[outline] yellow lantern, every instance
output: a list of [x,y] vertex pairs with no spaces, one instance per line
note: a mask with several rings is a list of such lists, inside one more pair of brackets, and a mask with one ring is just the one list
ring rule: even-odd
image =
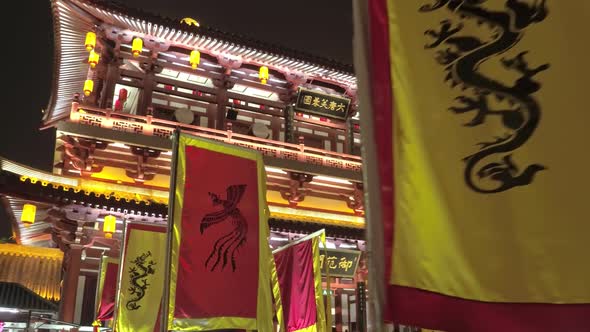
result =
[[36,210],[36,206],[32,204],[24,204],[21,216],[21,222],[23,222],[26,228],[35,222]]
[[88,62],[91,67],[91,68],[95,68],[99,61],[100,57],[100,55],[93,50],[91,50],[89,55]]
[[89,97],[93,90],[93,85],[94,85],[92,80],[86,80],[84,84],[84,95]]
[[96,44],[96,34],[93,32],[88,32],[86,35],[85,42],[85,46],[87,51],[89,51],[93,50]]
[[190,54],[189,62],[194,70],[195,69],[196,69],[200,62],[200,52],[197,50],[193,50]]
[[262,84],[266,84],[269,78],[269,70],[267,66],[261,66],[259,72],[259,77],[260,81]]
[[105,234],[105,238],[112,238],[112,234],[114,234],[116,230],[116,220],[115,216],[112,215],[108,215],[104,217],[103,231]]
[[138,57],[141,54],[143,46],[143,42],[141,38],[137,38],[137,37],[133,39],[132,44],[132,52],[134,57]]

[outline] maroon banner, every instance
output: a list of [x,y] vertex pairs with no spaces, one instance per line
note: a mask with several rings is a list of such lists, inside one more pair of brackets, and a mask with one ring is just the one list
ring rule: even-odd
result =
[[99,306],[96,320],[104,321],[108,320],[113,319],[116,297],[117,278],[118,268],[119,264],[112,262],[106,262],[106,270],[104,280],[102,287],[102,293],[98,296],[100,296]]
[[281,301],[283,309],[283,316],[286,332],[291,332],[300,330],[316,324],[317,320],[317,310],[316,306],[313,264],[313,241],[311,239],[292,246],[274,254],[274,260],[276,265]]
[[257,310],[259,263],[259,229],[258,173],[257,161],[187,145],[185,152],[186,160],[185,180],[175,300],[174,318],[205,318],[226,317],[257,318]]

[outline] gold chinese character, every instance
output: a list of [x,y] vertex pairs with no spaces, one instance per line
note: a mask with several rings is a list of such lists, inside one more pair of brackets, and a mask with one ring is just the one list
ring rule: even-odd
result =
[[333,111],[336,110],[337,106],[337,103],[333,101],[332,100],[329,104],[329,109]]
[[326,99],[322,99],[321,103],[321,107],[326,109],[330,108],[328,106],[328,100]]
[[336,110],[340,112],[344,112],[345,110],[346,105],[345,105],[341,103],[337,105],[337,109]]
[[348,260],[344,257],[340,258],[339,267],[347,271],[352,267],[353,263],[351,260]]
[[320,107],[320,98],[318,97],[314,97],[313,101],[312,102],[312,106],[316,107]]
[[336,261],[337,257],[335,256],[330,256],[332,257],[328,257],[328,265],[329,269],[333,270],[337,268],[338,266],[337,262]]
[[312,96],[308,95],[305,95],[303,98],[303,103],[306,105],[311,105],[312,101]]

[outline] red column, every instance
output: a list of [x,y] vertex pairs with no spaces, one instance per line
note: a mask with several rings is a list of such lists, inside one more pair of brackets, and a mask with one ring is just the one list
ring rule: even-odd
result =
[[341,332],[343,331],[342,327],[343,323],[342,310],[342,289],[339,288],[335,290],[335,322],[336,330],[337,332]]
[[72,323],[74,319],[78,281],[81,265],[81,254],[82,248],[79,246],[71,245],[64,258],[64,272],[62,289],[61,300],[60,320]]

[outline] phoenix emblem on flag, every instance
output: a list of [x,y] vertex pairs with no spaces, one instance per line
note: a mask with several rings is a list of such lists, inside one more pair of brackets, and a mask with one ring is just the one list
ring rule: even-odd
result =
[[147,260],[152,255],[150,251],[147,251],[134,259],[131,263],[134,265],[129,268],[130,286],[128,289],[131,297],[127,302],[125,307],[129,310],[137,310],[142,306],[137,303],[145,296],[148,286],[147,277],[155,273],[154,265],[157,264],[152,260]]
[[222,199],[217,194],[208,192],[214,206],[221,205],[223,209],[221,210],[206,214],[201,221],[200,228],[200,233],[203,234],[205,230],[211,226],[226,220],[230,220],[233,227],[232,231],[222,236],[215,241],[212,249],[205,263],[206,267],[213,271],[218,267],[220,262],[222,262],[221,271],[226,267],[229,258],[231,262],[232,271],[236,271],[236,264],[235,255],[246,242],[246,237],[248,229],[246,220],[239,210],[238,205],[244,194],[247,185],[230,185],[226,190],[226,199]]
[[[529,51],[524,51],[513,57],[503,57],[498,59],[505,70],[518,72],[519,78],[512,84],[506,84],[479,71],[481,64],[510,50],[519,43],[525,32],[531,25],[541,22],[548,16],[548,10],[544,0],[525,1],[519,0],[506,0],[504,11],[490,11],[482,6],[487,0],[437,0],[431,4],[426,4],[420,7],[420,12],[430,12],[445,7],[456,17],[458,24],[449,19],[441,21],[439,29],[426,30],[425,35],[432,38],[432,42],[426,45],[426,49],[440,48],[435,59],[448,71],[444,82],[449,82],[453,88],[458,85],[462,87],[462,94],[454,99],[459,105],[448,108],[456,115],[474,111],[475,117],[464,126],[473,127],[483,124],[490,116],[499,118],[506,131],[488,142],[477,143],[480,150],[463,159],[465,163],[464,179],[469,188],[476,192],[488,194],[502,192],[517,187],[531,184],[536,173],[547,168],[539,164],[528,165],[521,173],[512,158],[512,153],[523,145],[532,137],[541,119],[541,108],[538,102],[532,95],[541,88],[541,83],[533,78],[538,74],[548,69],[549,63],[532,67],[525,58]],[[468,19],[490,28],[490,36],[487,40],[471,35],[460,35]],[[483,183],[484,178],[496,181],[493,186]],[[499,104],[505,100],[507,104]]]

